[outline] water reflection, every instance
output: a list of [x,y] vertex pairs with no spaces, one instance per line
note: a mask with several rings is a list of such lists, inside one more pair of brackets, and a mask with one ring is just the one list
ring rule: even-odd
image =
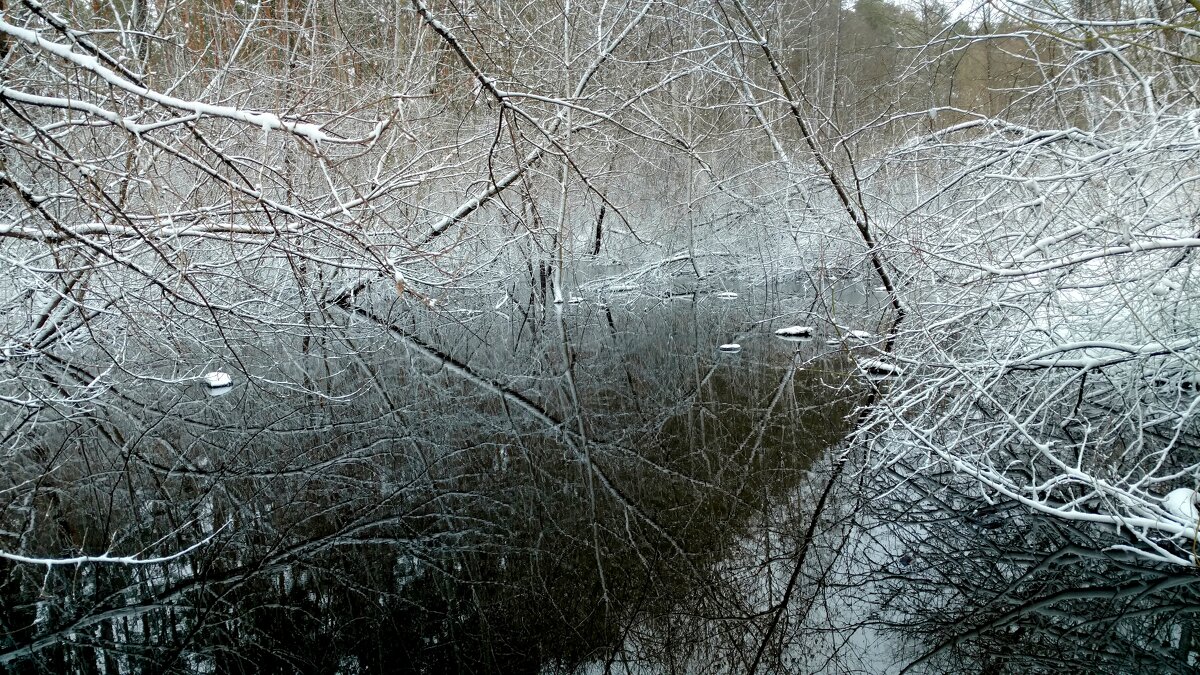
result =
[[[436,313],[379,300],[313,321],[305,331],[216,336],[203,331],[130,345],[120,354],[51,353],[4,364],[7,400],[39,402],[0,422],[5,459],[0,550],[34,556],[114,555],[155,556],[207,542],[187,556],[154,565],[92,564],[52,567],[0,560],[0,668],[16,673],[229,672],[674,672],[785,672],[1059,672],[1193,672],[1198,664],[1196,572],[1122,556],[1123,532],[1033,516],[963,478],[875,448],[854,455],[811,540],[805,535],[824,475],[861,394],[889,388],[889,380],[867,378],[870,335],[846,340],[869,320],[835,327],[807,313],[814,301],[785,289],[739,289],[736,299],[701,291],[665,298],[626,293],[571,304],[449,303]],[[229,373],[233,386],[215,397],[206,374]],[[811,326],[811,338],[780,339],[776,329]]]
[[[418,314],[398,305],[358,306],[341,318],[356,331],[226,342],[217,351],[238,384],[218,398],[177,376],[190,358],[200,373],[214,361],[211,334],[176,344],[174,358],[136,357],[140,375],[113,373],[116,383],[78,408],[42,412],[6,430],[11,470],[4,483],[4,549],[47,555],[153,555],[212,540],[191,554],[163,564],[54,567],[0,563],[1,665],[14,672],[567,672],[588,663],[611,661],[633,638],[648,651],[670,651],[674,616],[749,616],[743,587],[730,581],[728,565],[765,513],[794,494],[813,458],[842,437],[855,400],[843,361],[820,343],[789,344],[770,335],[777,317],[797,318],[802,299],[742,292],[738,299],[633,299],[612,308],[588,301],[554,309],[532,304],[504,314],[468,306]],[[29,387],[79,397],[110,364],[48,356],[23,380]],[[737,341],[744,347],[736,357],[717,353],[716,345]]]

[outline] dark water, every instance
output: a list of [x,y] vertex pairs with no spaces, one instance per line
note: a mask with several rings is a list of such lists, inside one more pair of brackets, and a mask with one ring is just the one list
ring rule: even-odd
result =
[[[184,557],[151,565],[90,564],[52,567],[0,562],[0,664],[12,672],[562,672],[608,661],[633,640],[649,654],[671,652],[676,617],[730,617],[729,630],[749,611],[723,568],[766,514],[789,501],[814,459],[843,438],[857,396],[839,356],[819,338],[802,344],[774,339],[771,329],[801,320],[811,301],[787,289],[723,299],[705,293],[669,299],[632,296],[554,307],[449,305],[435,313],[394,306],[340,317],[360,330],[291,339],[285,329],[254,338],[211,335],[121,357],[139,368],[106,370],[116,385],[57,415],[51,409],[9,426],[10,470],[2,487],[5,548],[33,555],[161,555],[212,539]],[[110,365],[102,354],[21,365],[29,385],[76,395]],[[212,368],[232,373],[235,387],[219,398],[179,375]],[[741,342],[739,354],[718,353],[717,345]]]
[[[0,421],[5,471],[0,478],[0,550],[37,557],[170,555],[197,545],[189,554],[155,564],[38,565],[0,559],[0,671],[19,673],[316,673],[749,672],[985,672],[1195,672],[1200,665],[1200,576],[1192,569],[1148,564],[1123,551],[1123,532],[1036,516],[955,474],[930,472],[920,458],[855,451],[810,540],[805,533],[830,464],[870,387],[888,384],[858,379],[818,315],[873,312],[871,299],[849,293],[815,302],[802,286],[735,287],[736,299],[683,286],[657,297],[634,293],[595,295],[575,304],[516,303],[500,292],[448,297],[432,311],[413,302],[360,302],[355,309],[262,328],[169,330],[144,323],[136,333],[93,336],[108,350],[64,350],[3,365],[11,415]],[[233,375],[230,392],[211,397],[197,377],[217,369]],[[788,343],[771,335],[775,327],[814,324],[814,340]],[[872,328],[868,319],[845,320],[845,327]],[[740,353],[720,353],[718,345],[737,342]]]

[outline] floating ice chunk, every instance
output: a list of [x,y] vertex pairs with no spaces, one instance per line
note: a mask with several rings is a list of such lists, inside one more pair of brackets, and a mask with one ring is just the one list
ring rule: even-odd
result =
[[232,378],[230,374],[220,371],[216,371],[205,374],[202,378],[206,385],[213,388],[220,387],[227,387],[232,385]]
[[1200,512],[1197,507],[1197,503],[1200,499],[1200,495],[1196,490],[1189,488],[1177,488],[1166,495],[1163,500],[1163,507],[1166,511],[1190,524],[1200,519]]
[[742,348],[740,344],[734,343],[730,343],[726,344],[723,344],[718,347],[718,350],[725,353],[736,353],[740,352]]
[[714,294],[714,297],[722,299],[734,299],[738,298],[738,294],[735,292],[722,291],[724,292],[718,292]]
[[775,335],[784,338],[811,338],[814,331],[813,327],[809,326],[797,326],[782,327],[774,331]]
[[220,371],[215,371],[205,374],[202,379],[207,387],[207,391],[210,396],[217,397],[229,393],[232,389],[232,378],[230,374]]

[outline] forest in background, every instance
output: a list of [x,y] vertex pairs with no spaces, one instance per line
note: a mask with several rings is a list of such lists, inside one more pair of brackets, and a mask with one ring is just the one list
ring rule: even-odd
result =
[[[1114,577],[1090,562],[1119,560],[1124,574],[1162,573],[1174,589],[1196,569],[1200,310],[1193,255],[1200,242],[1199,6],[1194,0],[942,3],[698,1],[559,2],[159,1],[0,2],[0,445],[7,471],[0,549],[13,588],[36,589],[55,562],[124,566],[203,550],[227,535],[176,525],[154,536],[136,527],[98,539],[38,519],[100,489],[110,514],[139,512],[127,466],[147,460],[139,440],[112,437],[102,473],[71,452],[102,399],[130,383],[187,385],[221,362],[261,386],[334,403],[354,396],[355,386],[295,364],[253,365],[276,344],[305,355],[412,324],[409,347],[451,366],[469,361],[415,327],[424,321],[455,323],[451,310],[466,298],[546,307],[579,296],[661,291],[685,278],[699,288],[798,280],[817,298],[809,321],[839,336],[859,327],[873,336],[844,357],[861,370],[885,362],[894,374],[860,401],[851,437],[820,470],[825,485],[851,491],[860,539],[885,542],[868,554],[927,561],[923,600],[970,583],[948,579],[954,536],[934,537],[948,514],[1042,518],[1057,561],[1103,581]],[[1195,664],[1194,605],[1128,584],[1115,589],[1136,598],[1106,619],[1079,657],[1120,670],[1136,658]],[[466,371],[464,380],[554,428],[583,417],[568,404],[527,407],[521,379],[496,368]],[[1018,635],[1018,622],[1077,597],[1016,603],[1029,613],[964,614],[972,632]],[[1030,566],[960,570],[965,580],[1036,578],[1050,563],[1016,538],[1002,543]],[[873,290],[875,301],[851,320],[828,298],[849,279]],[[1019,667],[1048,658],[1045,646],[1010,638],[993,651]],[[791,591],[777,604],[768,597],[758,645],[782,638]],[[931,653],[950,659],[965,639],[937,642],[954,620],[928,627]],[[785,557],[806,574],[815,537],[806,537]],[[611,484],[590,497],[641,517]],[[811,535],[837,509],[819,503],[803,526]],[[765,647],[750,649],[730,670],[758,669]]]

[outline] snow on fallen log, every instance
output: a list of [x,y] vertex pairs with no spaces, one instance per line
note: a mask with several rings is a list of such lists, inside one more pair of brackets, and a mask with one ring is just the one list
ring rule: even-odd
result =
[[874,376],[894,376],[902,373],[901,368],[894,364],[878,359],[864,359],[857,362],[858,366],[864,373]]
[[773,332],[776,336],[784,338],[811,338],[815,329],[811,326],[803,326],[797,325],[777,329]]

